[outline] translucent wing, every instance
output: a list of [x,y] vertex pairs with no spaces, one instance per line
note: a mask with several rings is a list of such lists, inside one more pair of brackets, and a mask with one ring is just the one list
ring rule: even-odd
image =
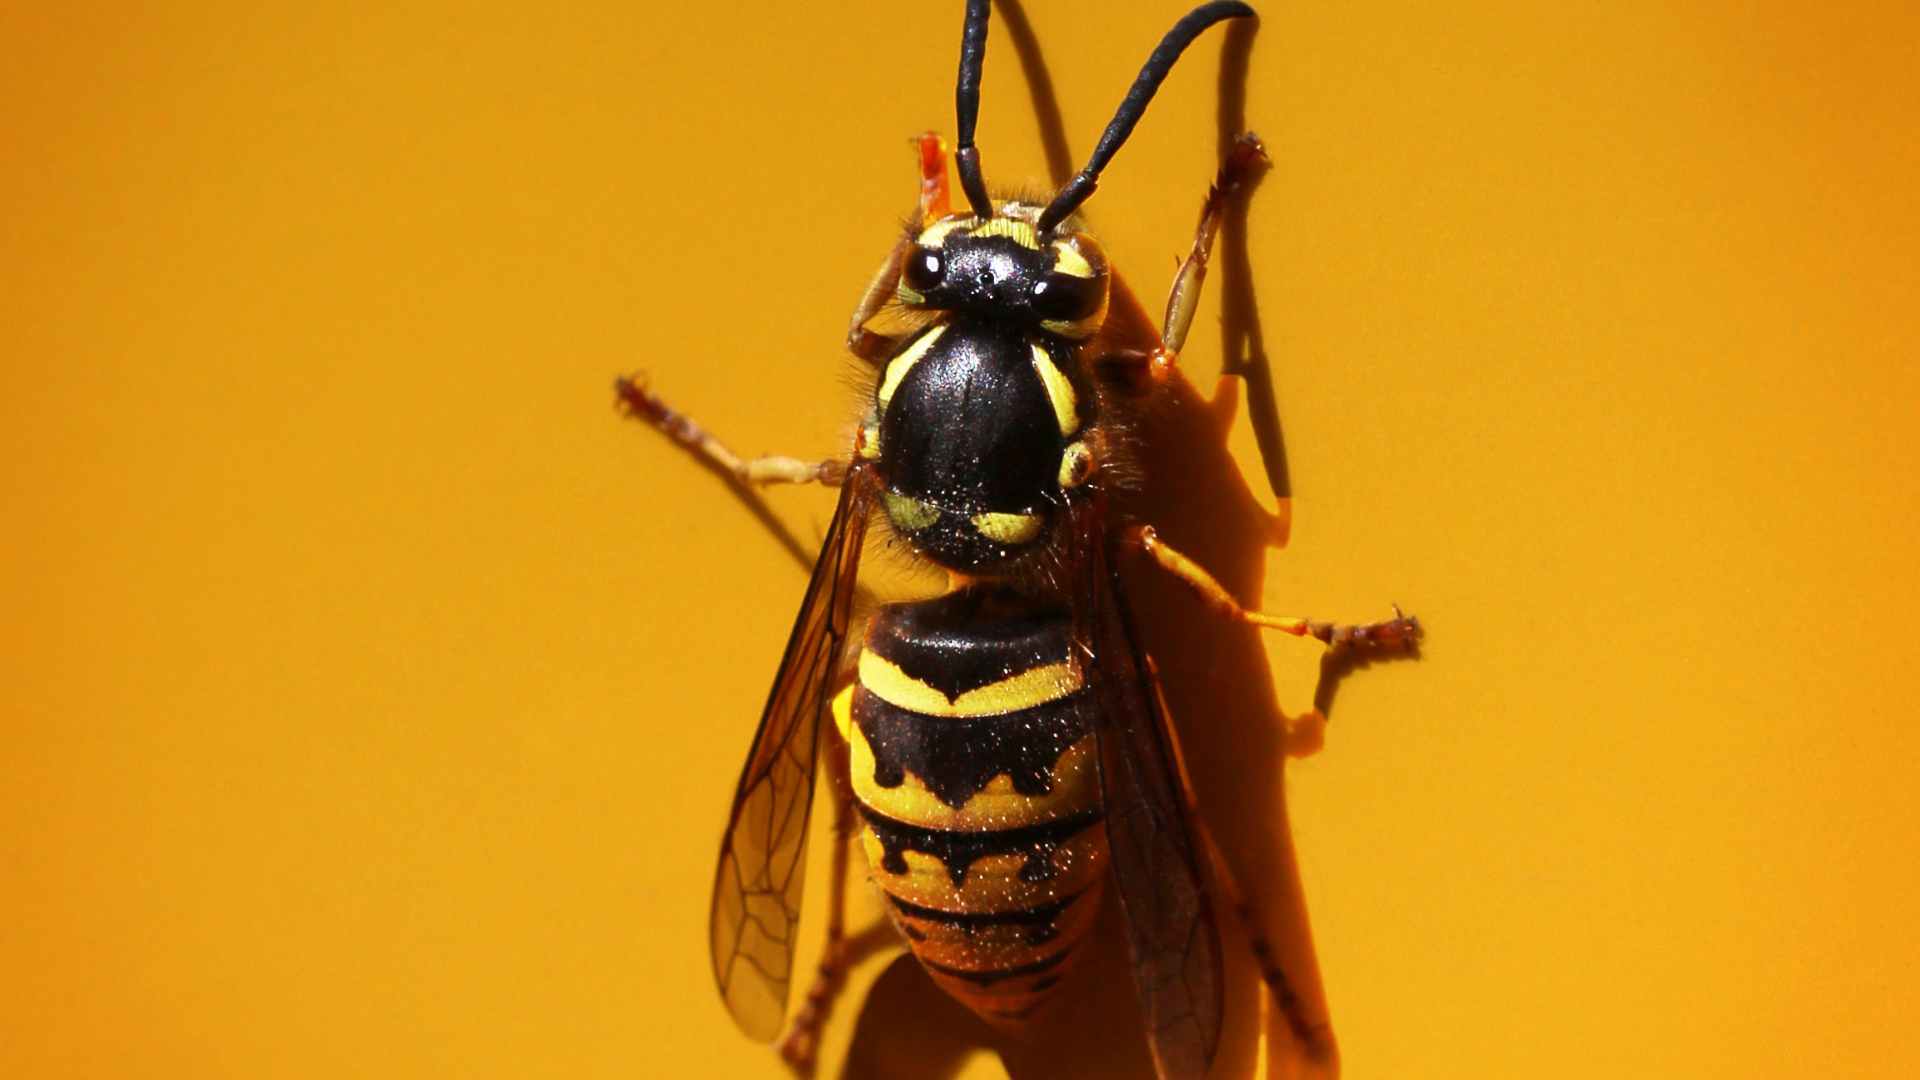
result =
[[1138,648],[1119,584],[1111,569],[1102,507],[1097,496],[1079,509],[1076,615],[1082,644],[1096,659],[1100,692],[1099,756],[1113,875],[1125,917],[1134,981],[1161,1078],[1203,1078],[1216,1051],[1221,1028],[1223,989],[1219,934],[1202,875],[1200,853],[1188,826],[1179,770],[1152,671]]
[[785,1010],[804,880],[807,831],[821,718],[834,670],[846,641],[860,553],[869,517],[871,484],[864,465],[849,472],[738,785],[717,868],[710,915],[711,957],[722,998],[741,1028],[753,1037],[769,1041],[778,1034]]

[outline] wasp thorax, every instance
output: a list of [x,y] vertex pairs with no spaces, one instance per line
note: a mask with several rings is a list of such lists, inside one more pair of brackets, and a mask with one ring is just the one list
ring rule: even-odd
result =
[[1028,217],[1032,208],[1007,203],[1011,216],[996,216],[984,222],[970,215],[955,215],[936,222],[920,234],[902,262],[897,295],[904,304],[925,308],[969,312],[1069,338],[1085,338],[1098,330],[1107,306],[1108,284],[1105,260],[1095,240],[1080,232],[1041,239]]

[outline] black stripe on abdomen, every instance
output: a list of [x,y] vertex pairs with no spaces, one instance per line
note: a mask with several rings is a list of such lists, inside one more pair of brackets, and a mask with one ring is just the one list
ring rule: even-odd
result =
[[1059,966],[1074,952],[1071,945],[1039,960],[1003,969],[987,970],[975,970],[957,967],[922,959],[922,963],[930,970],[986,988],[1005,980],[1041,973]]
[[1092,731],[1093,696],[1083,692],[1002,715],[957,718],[929,717],[898,707],[860,686],[852,699],[852,717],[874,753],[874,785],[896,789],[910,772],[939,800],[957,811],[998,775],[1009,775],[1015,793],[1028,796],[1043,796],[1053,791],[1053,771],[1064,751]]
[[1000,929],[1020,930],[1028,944],[1042,944],[1058,936],[1058,919],[1084,894],[1075,893],[1062,898],[1029,908],[992,912],[966,912],[942,910],[912,903],[890,894],[884,895],[899,915],[953,928],[966,935]]
[[1018,875],[1025,882],[1044,882],[1058,873],[1052,859],[1054,851],[1084,830],[1099,823],[1105,815],[1097,809],[1034,825],[1007,830],[967,832],[930,829],[901,822],[876,812],[862,802],[854,800],[883,851],[882,869],[900,876],[909,872],[903,853],[913,850],[941,860],[955,889],[963,888],[967,871],[975,860],[994,855],[1021,855],[1026,859]]

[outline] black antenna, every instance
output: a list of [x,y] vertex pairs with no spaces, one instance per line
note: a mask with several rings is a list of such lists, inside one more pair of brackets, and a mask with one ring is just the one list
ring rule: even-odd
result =
[[980,97],[980,87],[989,17],[990,0],[968,0],[961,44],[961,55],[956,93],[957,133],[958,146],[955,155],[955,162],[963,190],[977,217],[987,219],[994,215],[985,187],[978,150],[974,143]]
[[[1150,55],[1097,144],[1086,166],[1059,192],[1038,218],[1037,231],[1049,232],[1094,193],[1100,173],[1129,136],[1166,76],[1189,44],[1208,27],[1227,18],[1252,17],[1256,14],[1248,5],[1232,0],[1217,0],[1194,9],[1172,27]],[[971,125],[966,123],[962,129],[970,133]]]

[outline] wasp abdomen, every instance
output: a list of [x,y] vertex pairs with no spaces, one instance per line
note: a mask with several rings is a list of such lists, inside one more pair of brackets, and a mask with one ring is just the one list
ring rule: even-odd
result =
[[1018,1023],[1064,974],[1094,918],[1105,873],[1107,846],[1093,735],[1093,697],[1069,654],[1071,624],[1065,612],[991,611],[992,598],[964,591],[932,601],[884,607],[873,617],[859,664],[859,683],[836,704],[836,718],[850,745],[854,794],[863,820],[862,838],[875,881],[889,896],[894,919],[929,972],[942,987],[992,1023]]

